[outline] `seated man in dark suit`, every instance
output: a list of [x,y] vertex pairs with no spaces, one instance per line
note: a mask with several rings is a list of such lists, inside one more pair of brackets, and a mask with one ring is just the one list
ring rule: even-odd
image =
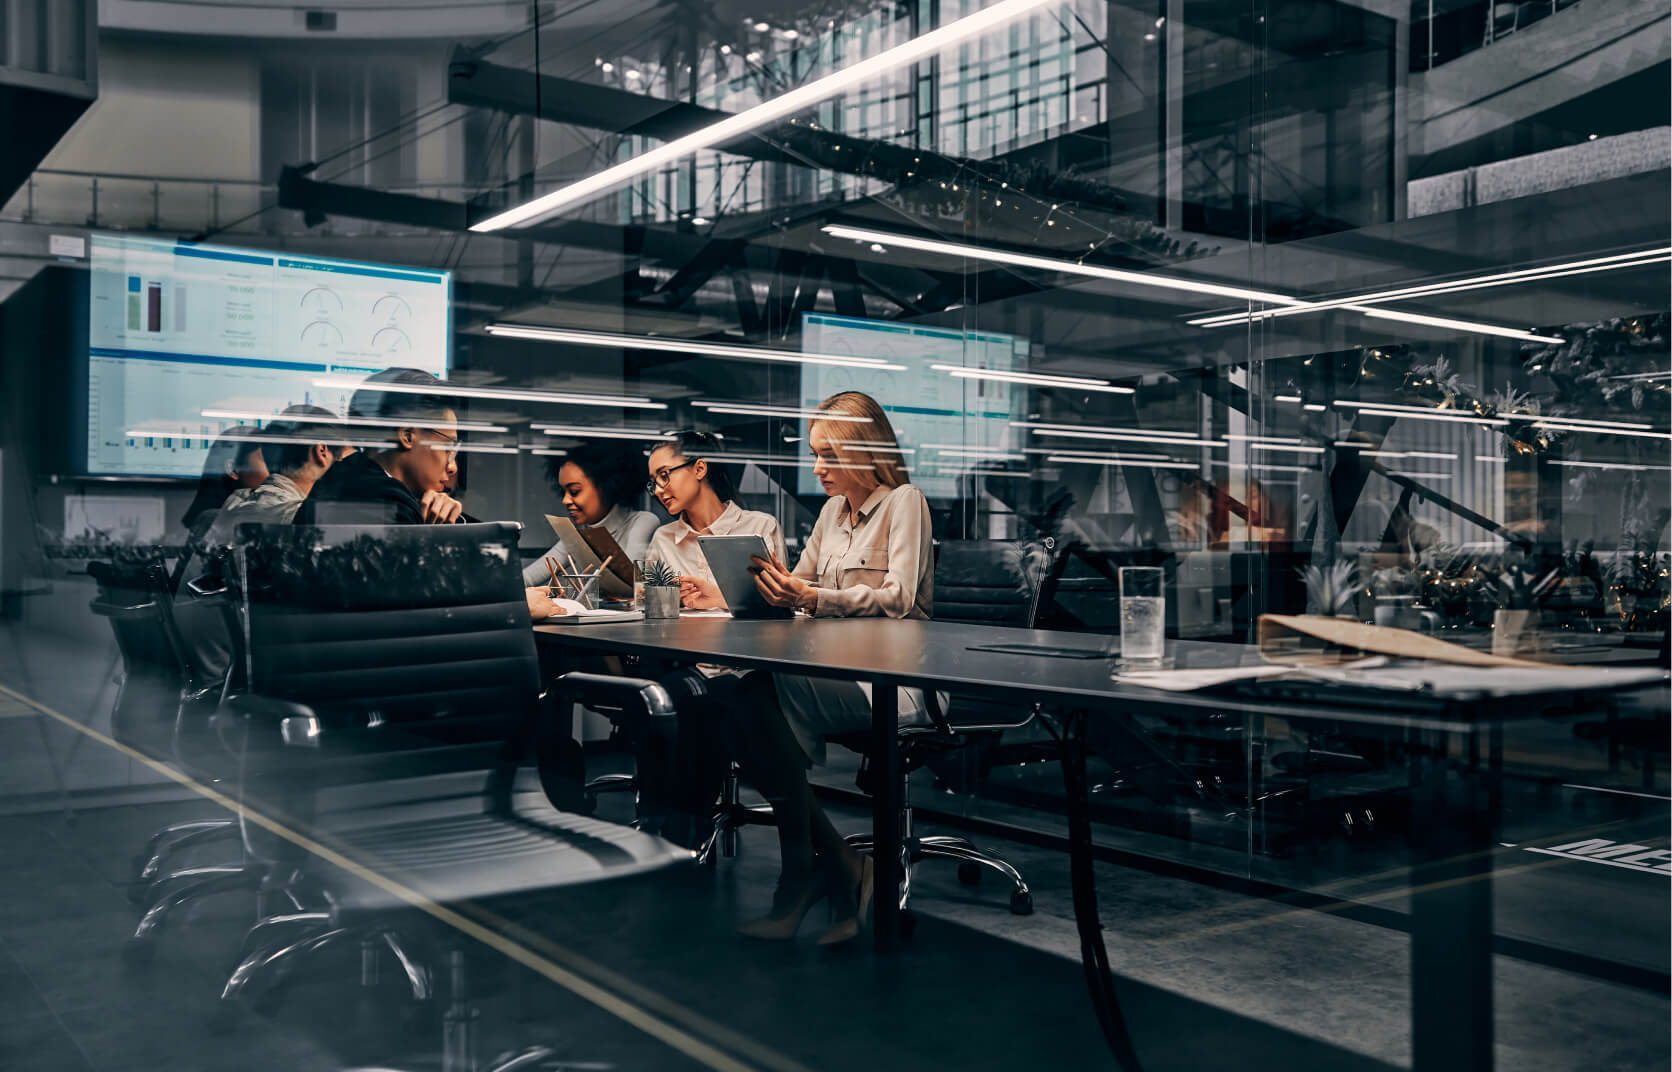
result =
[[349,417],[379,422],[364,438],[385,440],[385,447],[362,450],[336,463],[317,482],[295,518],[296,524],[398,524],[453,523],[463,519],[462,505],[445,491],[456,472],[457,415],[442,393],[444,385],[429,373],[409,368],[392,368],[370,377],[350,399]]

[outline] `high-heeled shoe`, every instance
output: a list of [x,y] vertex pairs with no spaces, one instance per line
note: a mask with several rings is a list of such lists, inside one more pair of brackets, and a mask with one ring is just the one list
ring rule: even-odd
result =
[[766,917],[738,925],[737,932],[747,937],[770,940],[789,940],[794,938],[808,912],[830,893],[830,883],[820,874],[787,885],[782,882],[775,888],[772,909]]
[[862,861],[861,872],[854,895],[856,910],[852,916],[836,921],[816,940],[820,946],[834,946],[851,940],[857,936],[863,928],[868,917],[874,892],[874,865],[872,857],[866,855]]

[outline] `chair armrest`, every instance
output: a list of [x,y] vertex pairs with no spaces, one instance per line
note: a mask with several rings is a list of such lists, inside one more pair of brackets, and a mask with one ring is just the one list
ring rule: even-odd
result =
[[200,598],[207,598],[221,596],[227,594],[229,587],[223,578],[205,575],[185,581],[185,587],[194,595]]
[[676,718],[673,698],[662,684],[648,679],[621,677],[574,670],[559,677],[551,692],[563,694],[586,708],[608,715],[631,713],[652,720]]
[[233,721],[258,721],[278,729],[282,742],[288,746],[319,748],[321,730],[320,721],[313,709],[306,705],[253,694],[241,694],[228,697],[222,701],[212,721],[220,728]]

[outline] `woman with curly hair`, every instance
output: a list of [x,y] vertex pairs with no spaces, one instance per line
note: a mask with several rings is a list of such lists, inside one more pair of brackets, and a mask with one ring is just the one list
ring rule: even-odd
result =
[[[593,441],[571,450],[567,455],[549,457],[546,468],[548,478],[576,528],[601,527],[616,541],[631,562],[643,559],[659,521],[652,512],[630,509],[643,484],[642,462],[623,446]],[[524,584],[537,587],[549,579],[544,555],[525,566]],[[559,541],[546,554],[562,558],[562,547]]]

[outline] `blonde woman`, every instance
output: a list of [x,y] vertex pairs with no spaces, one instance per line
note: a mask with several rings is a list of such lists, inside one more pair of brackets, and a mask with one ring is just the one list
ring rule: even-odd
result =
[[[775,556],[771,563],[756,559],[758,590],[773,605],[796,608],[815,618],[878,616],[928,619],[932,600],[932,546],[929,508],[921,490],[911,485],[891,425],[881,406],[870,396],[847,391],[824,401],[811,421],[808,438],[816,476],[829,497],[793,571]],[[744,682],[748,701],[740,705],[746,724],[741,747],[751,780],[774,806],[782,856],[781,870],[770,914],[739,929],[760,938],[792,939],[808,909],[829,896],[836,920],[818,941],[829,946],[859,934],[872,896],[872,862],[848,846],[815,800],[806,780],[809,763],[823,763],[825,736],[867,729],[871,723],[870,686],[794,676],[753,674]],[[900,714],[903,723],[922,719],[922,692],[901,689]]]

